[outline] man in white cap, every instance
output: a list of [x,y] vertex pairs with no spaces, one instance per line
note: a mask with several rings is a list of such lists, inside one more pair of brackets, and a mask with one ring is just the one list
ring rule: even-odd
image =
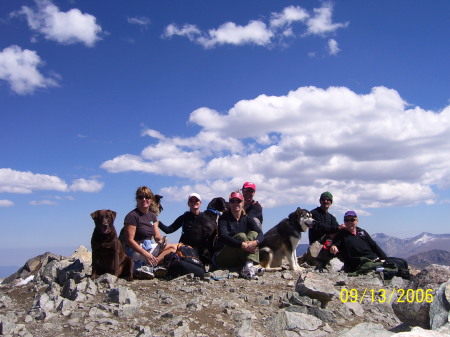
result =
[[248,216],[254,219],[258,226],[262,229],[263,217],[261,204],[253,199],[256,191],[256,185],[251,182],[245,182],[242,188],[242,192],[244,199],[244,209],[247,215]]
[[189,245],[189,240],[183,235],[191,229],[196,219],[201,212],[200,209],[202,203],[201,200],[201,196],[197,193],[192,193],[188,195],[188,199],[187,203],[189,207],[189,211],[187,211],[176,219],[169,227],[165,225],[159,220],[159,227],[164,233],[168,234],[172,233],[176,231],[181,227],[182,229],[182,233],[178,241]]

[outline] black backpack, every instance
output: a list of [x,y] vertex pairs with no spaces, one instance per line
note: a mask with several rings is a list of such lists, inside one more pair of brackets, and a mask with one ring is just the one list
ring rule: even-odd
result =
[[177,249],[175,253],[171,252],[164,257],[164,264],[168,272],[168,276],[173,278],[192,273],[197,277],[202,277],[205,273],[205,269],[204,265],[201,261],[197,252],[193,247],[186,245],[182,243],[178,243]]

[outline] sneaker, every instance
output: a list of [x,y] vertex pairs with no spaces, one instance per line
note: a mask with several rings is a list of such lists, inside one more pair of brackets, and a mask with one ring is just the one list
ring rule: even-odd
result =
[[155,276],[153,272],[153,267],[147,266],[143,266],[141,267],[136,269],[135,273],[137,277],[137,278],[151,280],[149,279],[153,279]]
[[258,276],[256,275],[254,266],[244,266],[241,272],[241,276],[246,279],[254,280],[258,280]]
[[166,268],[161,266],[158,266],[154,268],[153,272],[155,277],[158,278],[165,278],[167,275],[167,270]]

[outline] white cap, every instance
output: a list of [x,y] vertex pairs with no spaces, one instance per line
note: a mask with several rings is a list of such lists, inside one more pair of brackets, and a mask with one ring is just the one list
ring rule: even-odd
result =
[[192,193],[188,195],[188,201],[189,201],[191,197],[196,197],[200,202],[201,200],[201,196],[197,193]]

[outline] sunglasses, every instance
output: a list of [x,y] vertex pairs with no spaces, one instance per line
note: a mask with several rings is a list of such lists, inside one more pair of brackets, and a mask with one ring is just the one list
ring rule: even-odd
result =
[[358,219],[356,218],[346,218],[345,217],[344,222],[354,222]]
[[241,203],[242,201],[238,199],[234,199],[230,200],[230,203]]
[[329,198],[322,198],[321,201],[324,201],[331,202],[331,199]]
[[146,199],[146,200],[150,200],[151,198],[147,196],[137,196],[137,199],[141,200]]

